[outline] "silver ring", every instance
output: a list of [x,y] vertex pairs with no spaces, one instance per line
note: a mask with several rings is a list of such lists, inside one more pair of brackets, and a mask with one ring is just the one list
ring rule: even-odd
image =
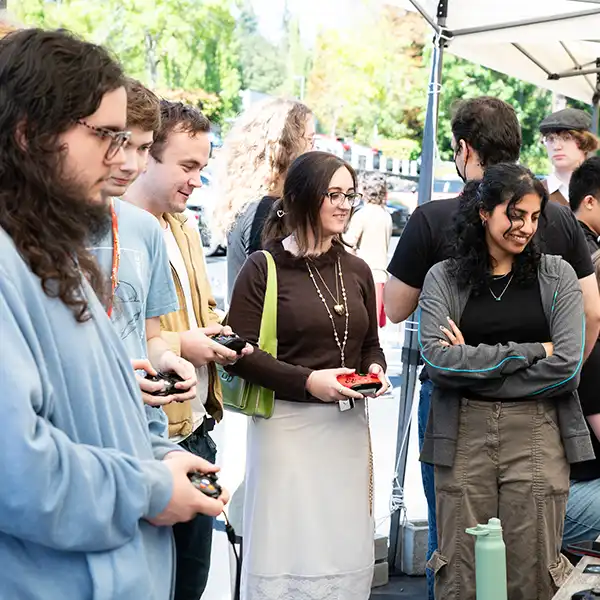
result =
[[343,395],[344,388],[342,387],[341,386],[338,390],[338,393],[342,395]]

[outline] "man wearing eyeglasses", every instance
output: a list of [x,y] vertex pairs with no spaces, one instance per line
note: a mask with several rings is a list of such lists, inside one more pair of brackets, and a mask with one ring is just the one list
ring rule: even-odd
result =
[[217,469],[149,431],[139,389],[124,346],[106,315],[104,278],[87,248],[88,242],[102,236],[111,225],[103,190],[112,168],[124,161],[122,146],[126,140],[126,94],[122,69],[103,48],[80,40],[67,33],[30,29],[12,33],[0,41],[0,360],[0,440],[3,463],[0,493],[0,589],[2,598],[119,600],[144,599],[171,600],[174,567],[171,524],[191,519],[197,512],[219,515],[228,496],[213,501],[190,484],[187,474],[196,470],[211,472]]
[[553,171],[543,182],[550,196],[550,200],[566,206],[569,206],[569,183],[573,171],[581,165],[590,154],[599,148],[599,139],[590,132],[592,121],[590,115],[580,109],[567,108],[551,114],[542,121],[539,128],[542,135],[542,139],[553,167]]
[[177,394],[156,395],[164,390],[164,381],[150,381],[141,375],[137,376],[150,425],[153,431],[167,437],[168,419],[161,407],[174,401],[181,402],[190,400],[196,396],[196,376],[194,366],[171,351],[167,343],[161,336],[159,317],[178,310],[179,306],[171,275],[167,253],[161,230],[155,218],[146,211],[120,199],[129,187],[146,168],[150,149],[160,126],[160,105],[157,96],[136,80],[127,79],[127,128],[131,135],[123,147],[125,162],[112,166],[104,191],[110,204],[111,231],[91,249],[110,284],[110,297],[107,304],[107,311],[121,339],[126,347],[135,369],[150,374],[174,372],[184,380],[176,385]]

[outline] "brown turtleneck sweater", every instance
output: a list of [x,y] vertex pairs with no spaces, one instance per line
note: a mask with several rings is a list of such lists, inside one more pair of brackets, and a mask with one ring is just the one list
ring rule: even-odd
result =
[[[274,242],[265,248],[273,255],[277,270],[278,291],[277,324],[278,352],[277,359],[257,349],[250,355],[241,359],[227,370],[251,382],[275,391],[276,398],[284,400],[320,402],[305,391],[306,381],[312,370],[336,368],[341,366],[340,352],[334,337],[332,324],[326,309],[312,282],[304,259],[295,257],[284,249],[280,242]],[[334,302],[315,271],[315,265],[331,291],[335,294],[335,263],[339,254],[349,310],[348,338],[345,351],[346,366],[362,373],[367,372],[371,364],[376,363],[386,368],[384,354],[379,344],[374,283],[370,269],[364,261],[348,252],[337,242],[328,252],[312,260],[314,276],[334,318],[340,343],[344,343],[345,316],[338,316],[333,309]],[[234,332],[255,346],[258,340],[267,276],[266,258],[262,252],[256,252],[248,258],[237,278],[231,301],[228,322]]]

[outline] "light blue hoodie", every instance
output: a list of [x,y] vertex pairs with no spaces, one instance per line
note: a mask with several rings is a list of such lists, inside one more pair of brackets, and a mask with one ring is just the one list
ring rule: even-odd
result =
[[166,507],[172,492],[172,476],[160,459],[178,446],[149,433],[140,393],[124,347],[92,290],[85,284],[93,319],[78,324],[69,308],[57,299],[48,298],[9,238],[0,228],[0,458],[0,598],[10,600],[168,600],[172,594],[173,568],[172,528],[155,528],[144,518],[155,516]]

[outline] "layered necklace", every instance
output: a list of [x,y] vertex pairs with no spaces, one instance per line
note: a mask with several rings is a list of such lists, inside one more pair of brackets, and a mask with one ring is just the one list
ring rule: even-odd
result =
[[[334,296],[315,264],[311,259],[305,257],[305,261],[309,275],[321,300],[325,307],[332,325],[335,342],[340,352],[341,362],[341,367],[345,367],[345,350],[348,337],[349,327],[349,315],[346,292],[343,277],[341,266],[341,259],[338,254],[335,266],[336,297]],[[338,316],[345,316],[345,328],[343,338],[343,342],[340,342],[340,337],[335,322],[334,318],[326,299],[315,277],[315,272],[334,302],[333,309]],[[340,299],[340,288],[341,290],[341,302]]]

